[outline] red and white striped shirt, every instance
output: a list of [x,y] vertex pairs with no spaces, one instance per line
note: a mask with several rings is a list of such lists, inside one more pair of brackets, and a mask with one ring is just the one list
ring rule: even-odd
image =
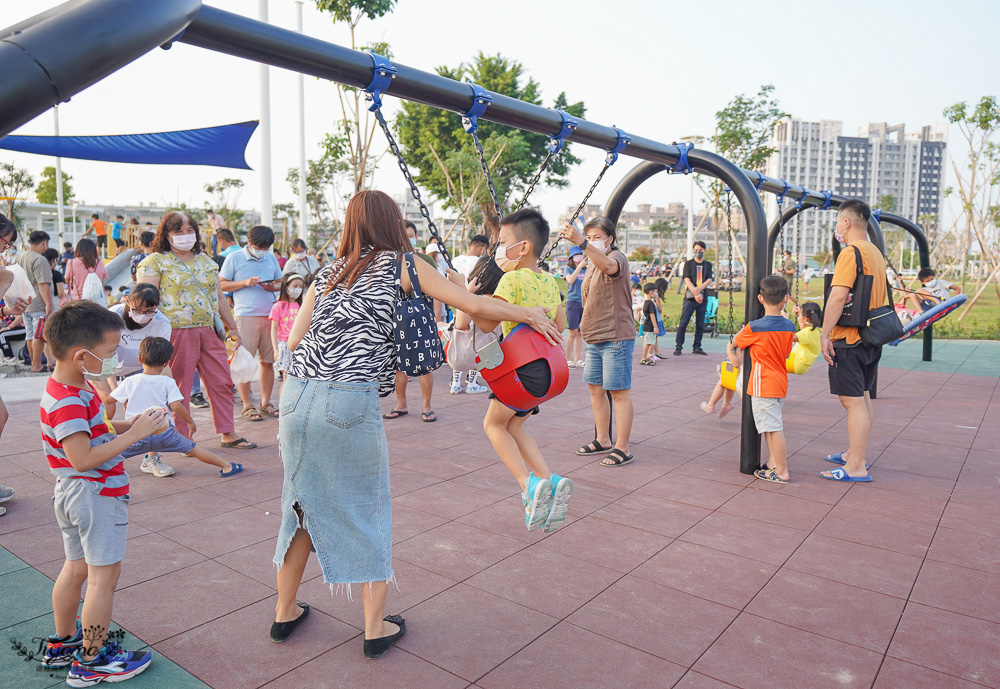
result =
[[40,404],[40,417],[43,446],[51,471],[58,477],[68,479],[85,479],[101,485],[100,495],[118,498],[129,494],[129,478],[125,470],[123,456],[119,454],[96,468],[82,472],[75,469],[69,461],[62,444],[64,439],[76,433],[85,432],[89,435],[91,448],[113,440],[117,436],[107,422],[104,405],[93,386],[84,389],[59,383],[50,377]]

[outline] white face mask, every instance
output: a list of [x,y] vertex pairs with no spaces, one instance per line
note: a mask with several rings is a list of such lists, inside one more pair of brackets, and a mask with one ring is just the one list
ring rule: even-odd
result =
[[137,313],[130,311],[129,314],[130,318],[137,324],[144,325],[148,323],[153,319],[155,314],[143,314]]
[[248,249],[252,256],[256,258],[262,258],[266,256],[271,253],[271,248],[263,249],[254,247],[250,247],[248,244]]
[[412,246],[412,247],[416,248],[417,244],[417,239],[415,238],[410,238],[410,242]]
[[288,294],[290,298],[294,300],[298,299],[301,295],[303,291],[301,287],[289,287],[288,290]]
[[102,362],[102,366],[99,373],[93,373],[89,371],[84,366],[83,374],[86,379],[91,380],[105,380],[115,374],[119,364],[117,352],[108,359],[101,359],[85,348],[83,351],[88,353]]
[[924,286],[931,289],[935,288],[937,285],[937,279],[932,279],[925,283],[924,282]]
[[588,242],[589,246],[592,246],[602,252],[606,251],[607,247],[607,240],[595,240]]
[[293,257],[297,260],[302,261],[306,260],[307,256],[306,252],[295,252],[297,253],[293,253]]
[[518,246],[525,241],[521,241],[514,244],[510,247],[500,244],[497,248],[496,256],[495,260],[499,268],[505,273],[515,270],[519,262],[519,259],[510,259],[507,255],[508,249]]
[[179,251],[190,251],[195,246],[196,240],[196,235],[193,233],[189,234],[179,235],[168,234],[168,240],[173,248]]

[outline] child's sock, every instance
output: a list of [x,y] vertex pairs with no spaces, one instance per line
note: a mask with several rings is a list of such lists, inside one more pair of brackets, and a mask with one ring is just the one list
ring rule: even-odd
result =
[[479,371],[475,370],[469,370],[467,376],[467,385],[472,386],[476,385],[478,383]]
[[461,385],[461,378],[462,372],[454,369],[451,382],[451,386]]

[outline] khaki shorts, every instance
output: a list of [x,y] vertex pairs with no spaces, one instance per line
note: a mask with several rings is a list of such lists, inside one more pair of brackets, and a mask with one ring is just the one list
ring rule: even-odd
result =
[[782,416],[783,398],[764,398],[751,396],[753,416],[758,433],[776,432],[783,430]]
[[255,356],[259,353],[259,359],[261,363],[274,364],[274,353],[271,338],[271,322],[267,316],[236,316],[235,318],[240,336],[242,340],[242,346]]

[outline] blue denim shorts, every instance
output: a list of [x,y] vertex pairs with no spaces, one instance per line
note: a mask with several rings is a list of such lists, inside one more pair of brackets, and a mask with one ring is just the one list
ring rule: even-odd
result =
[[307,379],[288,376],[281,393],[280,406],[279,445],[284,471],[282,495],[282,517],[274,559],[276,566],[281,567],[291,540],[299,528],[304,528],[310,535],[325,581],[330,584],[349,584],[391,580],[391,508],[388,451],[377,394],[377,382],[341,382]]
[[27,342],[35,339],[35,334],[38,328],[39,322],[43,320],[45,316],[44,311],[38,311],[40,312],[28,313],[23,313],[23,322],[25,330],[25,338]]
[[129,446],[122,454],[127,458],[152,452],[173,452],[185,454],[196,448],[196,443],[183,435],[172,426],[168,430],[159,434],[151,435]]
[[619,341],[613,341],[587,345],[587,356],[583,378],[584,382],[589,385],[601,386],[605,390],[630,390],[633,361],[634,339]]

